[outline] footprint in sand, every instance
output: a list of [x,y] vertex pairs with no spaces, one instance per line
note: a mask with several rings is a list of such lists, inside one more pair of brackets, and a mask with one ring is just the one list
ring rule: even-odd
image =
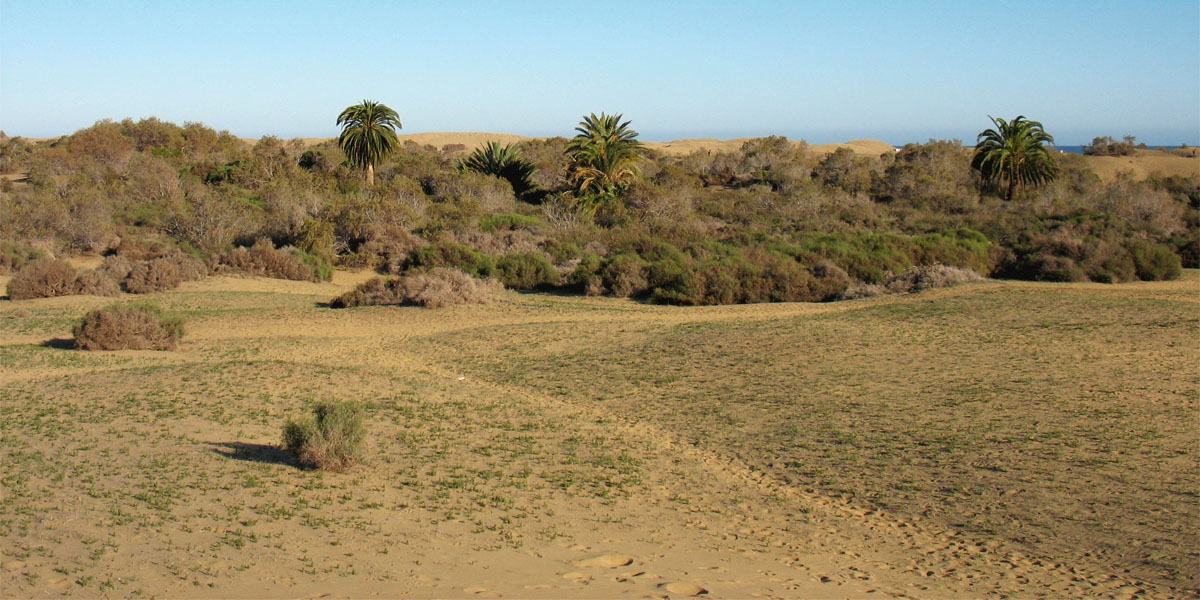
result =
[[629,556],[617,554],[607,554],[573,563],[575,566],[589,568],[615,568],[629,565],[633,563],[633,558]]
[[591,581],[592,577],[583,573],[579,572],[570,572],[562,575],[563,579],[575,581],[582,584],[585,584]]
[[494,592],[487,588],[479,586],[474,586],[462,589],[465,593],[487,598],[499,598],[500,594]]
[[684,582],[674,582],[670,583],[662,584],[658,587],[672,594],[691,597],[707,594],[708,590],[698,585]]

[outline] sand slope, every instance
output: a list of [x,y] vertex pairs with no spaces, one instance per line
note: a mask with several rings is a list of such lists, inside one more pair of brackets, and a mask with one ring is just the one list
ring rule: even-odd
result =
[[[180,352],[80,353],[46,341],[63,338],[79,314],[112,298],[70,297],[0,303],[0,406],[6,417],[0,500],[0,586],[5,596],[318,597],[731,597],[1012,597],[1172,598],[1188,592],[1146,582],[1099,562],[1024,550],[1000,535],[981,537],[920,515],[872,509],[795,479],[809,464],[764,463],[732,446],[706,443],[688,428],[713,426],[759,438],[755,407],[738,408],[739,424],[697,402],[658,414],[661,399],[718,371],[737,377],[737,365],[703,371],[653,367],[652,382],[631,391],[635,412],[603,396],[626,385],[585,364],[575,370],[549,368],[552,357],[630,345],[647,350],[680,335],[712,333],[714,361],[735,359],[742,329],[759,324],[794,332],[838,318],[870,340],[914,340],[909,349],[948,346],[951,354],[1020,333],[1043,341],[1025,373],[1039,377],[1042,361],[1082,347],[1091,361],[1112,355],[1116,389],[1136,389],[1148,406],[1174,402],[1195,378],[1140,370],[1195,359],[1195,345],[1175,343],[1196,329],[1162,305],[1197,302],[1195,272],[1186,281],[1116,286],[992,282],[921,295],[829,304],[789,304],[686,308],[646,305],[619,299],[507,293],[497,305],[435,309],[380,307],[336,311],[318,305],[371,274],[341,272],[331,284],[214,277],[150,298],[188,316],[188,335]],[[324,475],[297,470],[277,449],[281,422],[301,413],[310,399],[355,399],[371,403],[372,463],[354,473]],[[1051,291],[1060,299],[1094,296],[1108,312],[1095,322],[1041,315],[1006,329],[944,327],[911,311],[942,306],[951,319],[957,302],[1013,298],[1010,320]],[[788,362],[774,375],[738,385],[784,384],[798,401],[814,385],[833,386],[818,395],[844,396],[842,414],[815,413],[798,423],[808,430],[841,420],[872,393],[846,394],[852,380],[809,381]],[[1148,358],[1104,341],[1112,308],[1126,306],[1166,343]],[[831,359],[886,364],[870,354],[881,348],[849,335],[842,342],[799,346],[758,361]],[[905,397],[963,399],[969,412],[1010,402],[970,388],[952,385],[911,376]],[[1065,381],[1060,376],[1031,385],[1046,392],[1109,393],[1105,380]],[[1023,477],[1020,463],[993,456],[980,474]],[[1020,505],[1045,485],[1034,477],[999,503]],[[1024,392],[1001,392],[1041,411],[1037,420],[1052,425],[1050,411]],[[1145,419],[1120,412],[1106,437]],[[643,359],[631,354],[598,363],[635,369]],[[1109,413],[1074,397],[1092,421]],[[1047,437],[1039,452],[1072,452]],[[1195,469],[1184,455],[1177,474],[1185,478]],[[1129,514],[1130,525],[1152,514]],[[846,471],[860,468],[847,453]]]
[[1180,156],[1158,150],[1138,150],[1135,156],[1119,157],[1085,156],[1088,166],[1106,182],[1115,180],[1119,174],[1126,173],[1130,175],[1136,180],[1142,180],[1152,176],[1177,176],[1188,177],[1200,175],[1200,158]]

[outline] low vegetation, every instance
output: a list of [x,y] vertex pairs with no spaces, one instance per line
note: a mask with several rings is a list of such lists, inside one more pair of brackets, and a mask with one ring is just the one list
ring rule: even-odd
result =
[[486,304],[491,302],[503,287],[494,279],[480,280],[457,269],[442,267],[436,267],[426,272],[421,272],[398,278],[372,278],[355,289],[334,299],[331,303],[332,308],[344,308],[377,305],[409,305],[436,308],[460,304]]
[[293,454],[302,466],[307,468],[342,472],[362,463],[365,457],[364,452],[365,429],[364,422],[364,410],[361,404],[350,402],[321,402],[312,409],[315,416],[297,421],[288,421],[283,430],[283,449]]
[[[161,291],[214,272],[326,282],[334,267],[375,269],[382,275],[409,276],[445,266],[519,290],[559,290],[685,304],[834,300],[856,286],[876,285],[915,266],[939,264],[973,271],[980,276],[1055,281],[1119,282],[1176,278],[1182,268],[1200,266],[1200,176],[1101,181],[1080,156],[1047,153],[1050,136],[1037,121],[995,119],[974,150],[955,140],[932,140],[873,157],[844,149],[824,156],[780,136],[749,140],[737,151],[667,156],[644,148],[630,122],[619,115],[587,115],[573,137],[487,145],[464,158],[463,149],[391,143],[400,121],[385,105],[365,102],[343,113],[344,138],[311,146],[266,137],[252,145],[194,123],[181,127],[153,119],[100,123],[58,140],[34,143],[15,138],[0,146],[0,165],[29,172],[27,179],[0,198],[0,271],[17,272],[39,258],[94,252],[112,255],[79,289],[58,280],[35,282],[28,294],[113,293],[103,274],[128,294]],[[378,139],[353,133],[377,120],[387,126]],[[1028,159],[1008,160],[1019,149]]]
[[75,347],[82,350],[175,350],[184,332],[182,318],[164,311],[154,304],[146,303],[126,303],[113,305],[88,312],[74,328]]

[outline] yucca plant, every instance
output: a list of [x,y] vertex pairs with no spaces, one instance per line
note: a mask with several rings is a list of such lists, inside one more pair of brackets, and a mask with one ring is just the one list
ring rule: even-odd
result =
[[374,165],[379,163],[399,145],[396,132],[402,125],[396,112],[382,103],[365,100],[361,104],[348,107],[337,117],[337,125],[343,128],[337,141],[351,165],[364,170],[368,185],[373,185],[374,177]]
[[1054,138],[1045,131],[1041,123],[1019,116],[1010,121],[989,116],[996,129],[987,129],[979,134],[971,166],[980,173],[985,182],[1005,189],[1005,198],[1010,201],[1014,198],[1022,185],[1042,185],[1053,180],[1057,174],[1057,166],[1051,151],[1045,144],[1053,144]]
[[610,115],[602,113],[598,118],[594,113],[584,117],[577,129],[578,134],[568,143],[566,150],[571,160],[569,179],[575,187],[585,210],[593,211],[601,205],[621,196],[626,188],[641,174],[637,165],[644,147],[637,139],[638,133],[629,127],[630,121],[621,122],[622,114]]
[[516,196],[522,198],[535,191],[536,187],[533,177],[536,169],[533,163],[523,157],[519,149],[511,144],[501,145],[497,142],[489,141],[483,147],[475,149],[469,156],[458,163],[459,168],[502,178],[510,183]]

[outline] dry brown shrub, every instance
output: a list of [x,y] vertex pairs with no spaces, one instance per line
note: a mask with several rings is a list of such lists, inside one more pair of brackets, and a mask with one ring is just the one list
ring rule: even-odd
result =
[[121,238],[117,245],[111,251],[111,255],[121,256],[131,261],[149,260],[166,256],[179,251],[164,242],[158,241],[139,240],[128,238]]
[[74,267],[64,261],[48,259],[38,259],[28,264],[14,275],[7,285],[9,298],[13,300],[53,297],[73,294],[78,276]]
[[434,308],[459,304],[489,304],[504,287],[494,279],[483,280],[477,279],[457,269],[438,267],[427,272],[395,279],[373,278],[351,291],[335,299],[330,305],[336,308],[376,305],[415,305]]
[[970,282],[980,281],[984,279],[972,270],[940,264],[920,265],[912,267],[904,273],[890,277],[884,284],[889,293],[915,293],[929,289],[952,286]]
[[315,272],[287,247],[276,249],[269,239],[260,239],[250,248],[241,247],[213,256],[208,263],[209,270],[214,273],[227,274],[239,274],[302,281],[318,281]]
[[74,329],[76,347],[82,350],[174,350],[183,332],[181,319],[165,313],[154,305],[137,303],[113,305],[89,312]]
[[151,293],[177,288],[184,279],[178,263],[170,258],[163,257],[145,261],[139,261],[134,264],[122,283],[125,290],[130,293],[138,294]]
[[458,232],[455,241],[483,254],[497,255],[532,252],[541,252],[541,243],[548,239],[544,236],[537,235],[525,230],[484,232],[476,231]]
[[105,296],[116,296],[120,294],[121,290],[120,285],[110,276],[104,270],[89,270],[79,274],[74,286],[74,294],[82,295]]
[[106,257],[98,270],[102,271],[111,278],[119,282],[124,280],[129,274],[135,264],[134,260],[122,255],[118,255],[114,254]]
[[367,242],[360,247],[356,255],[361,261],[359,266],[367,266],[376,268],[381,272],[391,274],[398,274],[402,266],[411,253],[425,246],[426,242],[421,238],[410,233],[406,228],[394,225],[373,227],[370,231]]
[[495,279],[479,280],[457,269],[445,268],[436,268],[428,272],[402,278],[405,294],[411,303],[431,308],[460,304],[489,304],[504,287]]
[[149,293],[173,289],[183,282],[202,280],[209,272],[204,262],[162,242],[122,239],[98,270],[118,284],[121,288],[130,293]]
[[888,290],[883,285],[864,283],[858,283],[849,287],[840,297],[841,300],[852,300],[877,296],[887,294]]

